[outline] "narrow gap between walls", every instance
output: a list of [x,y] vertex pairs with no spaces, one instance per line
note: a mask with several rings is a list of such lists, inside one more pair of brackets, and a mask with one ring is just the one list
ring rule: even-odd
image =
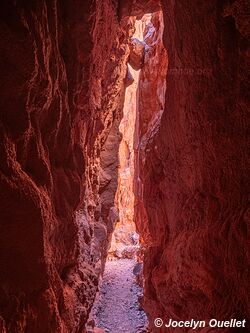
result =
[[[155,45],[159,40],[157,33],[162,33],[163,29],[156,28],[154,24],[160,24],[163,22],[162,13],[148,14],[144,15],[141,19],[135,19],[134,33],[131,39],[130,50],[130,55],[127,66],[126,90],[123,111],[123,116],[119,128],[122,138],[119,147],[119,158],[118,185],[115,200],[115,204],[119,215],[112,237],[103,276],[100,281],[99,286],[99,292],[96,297],[89,319],[86,329],[88,333],[139,333],[148,332],[148,319],[141,305],[143,296],[143,252],[140,245],[142,240],[137,230],[135,218],[136,218],[135,206],[135,183],[137,179],[139,180],[136,160],[138,157],[138,147],[139,132],[138,134],[140,83],[141,71],[146,61],[155,56]],[[153,44],[148,46],[147,41],[148,40]],[[163,110],[153,110],[158,113]],[[165,96],[165,87],[163,87],[164,93]]]

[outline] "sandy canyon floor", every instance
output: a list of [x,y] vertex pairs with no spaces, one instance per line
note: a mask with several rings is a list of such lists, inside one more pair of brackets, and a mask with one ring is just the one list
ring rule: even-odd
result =
[[142,291],[136,282],[135,269],[136,261],[129,259],[121,259],[113,261],[109,260],[106,263],[105,269],[102,281],[100,285],[100,291],[92,310],[92,317],[94,320],[96,326],[104,330],[105,333],[142,333],[147,332],[147,318],[138,301],[138,297],[142,296]]

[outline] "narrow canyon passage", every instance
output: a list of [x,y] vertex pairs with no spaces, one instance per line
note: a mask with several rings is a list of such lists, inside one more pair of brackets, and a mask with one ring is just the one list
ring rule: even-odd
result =
[[[147,317],[139,302],[143,295],[143,281],[142,268],[143,252],[140,246],[140,237],[136,230],[135,211],[135,193],[134,195],[135,183],[137,182],[135,168],[135,146],[138,142],[139,100],[139,93],[141,70],[143,66],[149,66],[151,61],[155,62],[157,44],[161,39],[162,27],[156,30],[152,22],[159,24],[162,20],[162,13],[158,12],[153,14],[147,13],[139,20],[135,20],[134,25],[134,32],[131,38],[131,50],[130,57],[127,67],[127,82],[124,101],[123,112],[123,116],[119,126],[119,130],[122,135],[121,141],[119,145],[119,152],[118,185],[115,198],[116,209],[119,213],[112,236],[107,260],[105,264],[103,276],[100,280],[99,284],[99,288],[94,305],[92,309],[87,327],[87,332],[128,333],[139,333],[148,332],[148,322]],[[161,112],[156,107],[155,112]]]
[[[250,332],[249,275],[249,236],[250,214],[249,148],[250,144],[249,89],[250,2],[246,0],[221,0],[199,1],[175,0],[0,0],[0,322],[0,333],[140,333],[146,331],[154,333],[192,333],[194,328],[179,326],[190,319],[206,321],[206,326],[195,330],[200,333],[215,332],[231,333]],[[210,319],[221,321],[237,321],[241,326],[209,327]],[[165,320],[174,324],[166,330]]]

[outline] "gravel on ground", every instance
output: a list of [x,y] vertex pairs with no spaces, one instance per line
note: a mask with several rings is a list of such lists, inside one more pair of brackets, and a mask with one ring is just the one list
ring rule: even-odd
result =
[[106,263],[103,278],[100,285],[100,291],[97,297],[91,313],[91,318],[94,318],[95,326],[102,329],[107,333],[142,333],[147,332],[147,318],[145,313],[138,302],[138,297],[142,296],[142,291],[136,282],[136,278],[133,272],[133,270],[137,262],[132,259],[119,259],[114,261],[108,260]]

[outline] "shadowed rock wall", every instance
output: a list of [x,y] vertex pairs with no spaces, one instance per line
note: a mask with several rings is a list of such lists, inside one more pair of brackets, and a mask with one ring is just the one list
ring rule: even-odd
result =
[[[249,83],[246,73],[248,64],[246,58],[249,51],[249,24],[246,17],[249,12],[249,7],[246,1],[210,1],[201,3],[182,1],[162,1],[165,27],[164,34],[164,42],[168,55],[169,62],[167,75],[165,109],[162,115],[160,128],[156,135],[144,139],[145,143],[140,149],[140,173],[143,202],[137,223],[142,236],[147,242],[144,267],[145,287],[144,305],[151,318],[160,317],[186,320],[191,318],[202,320],[210,318],[224,319],[249,317],[248,281],[249,277],[249,248],[247,241],[249,226],[249,119],[247,108],[249,97],[246,87]],[[144,103],[144,107],[138,111],[142,114],[151,114]],[[139,128],[142,134],[144,127],[141,115]],[[152,88],[151,100],[155,100],[155,92]]]
[[1,79],[0,144],[0,268],[0,331],[13,333],[83,332],[86,319],[97,289],[98,279],[108,241],[108,235],[112,230],[112,207],[117,184],[117,160],[119,137],[118,129],[123,102],[123,83],[126,75],[127,39],[130,25],[122,21],[118,22],[116,4],[108,1],[1,1],[0,14],[1,59],[0,64]]

